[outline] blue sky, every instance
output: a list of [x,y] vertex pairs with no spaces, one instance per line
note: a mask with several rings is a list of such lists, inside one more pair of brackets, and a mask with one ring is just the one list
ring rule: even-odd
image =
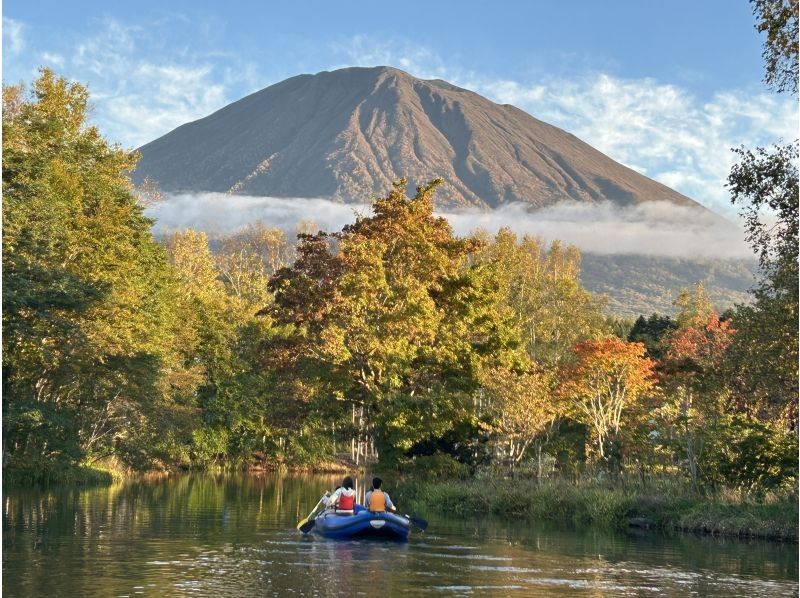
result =
[[133,148],[247,94],[293,75],[348,66],[388,64],[425,78],[439,77],[476,91],[496,101],[515,104],[535,116],[570,131],[612,157],[722,212],[728,211],[725,178],[732,162],[731,146],[766,144],[798,136],[796,99],[771,93],[762,86],[761,38],[755,30],[749,3],[744,0],[682,1],[442,2],[151,2],[63,2],[7,0],[3,4],[3,81],[30,81],[41,64],[89,85],[94,105],[93,119],[109,139]]

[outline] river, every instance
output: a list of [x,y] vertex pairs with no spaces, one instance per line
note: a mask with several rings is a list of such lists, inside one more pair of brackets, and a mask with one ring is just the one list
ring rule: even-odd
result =
[[62,488],[47,490],[13,490],[3,495],[3,595],[8,597],[103,596],[334,596],[338,595],[523,596],[797,596],[798,545],[656,533],[623,534],[591,529],[569,529],[523,521],[510,522],[486,518],[465,520],[422,513],[431,522],[426,533],[413,532],[409,542],[325,540],[313,534],[303,537],[295,528],[325,490],[334,487],[334,476],[224,475],[198,474],[132,481],[101,488]]

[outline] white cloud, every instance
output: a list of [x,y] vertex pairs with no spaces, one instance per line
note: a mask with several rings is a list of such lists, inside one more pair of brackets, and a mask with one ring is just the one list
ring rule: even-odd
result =
[[752,252],[743,240],[743,231],[737,226],[705,210],[666,202],[651,202],[622,208],[610,203],[590,204],[563,202],[536,211],[523,204],[512,204],[487,212],[471,210],[443,213],[458,234],[465,235],[479,227],[494,232],[505,226],[520,235],[531,235],[549,242],[559,240],[576,246],[583,251],[598,254],[628,254],[683,258],[710,257],[730,259],[752,257]]
[[194,67],[181,67],[174,65],[157,65],[141,61],[126,77],[125,86],[117,92],[103,95],[95,101],[102,110],[109,129],[114,131],[130,145],[139,146],[160,136],[182,124],[205,116],[228,103],[224,86],[213,82],[212,68],[208,66]]
[[725,182],[735,157],[729,149],[743,144],[751,147],[796,138],[798,115],[796,103],[789,99],[764,93],[748,94],[741,91],[717,92],[708,102],[702,102],[685,90],[673,85],[662,84],[652,79],[625,80],[600,73],[569,81],[557,80],[527,86],[511,81],[477,83],[477,89],[498,102],[516,104],[538,118],[567,130],[613,158],[719,211],[729,211]]
[[62,68],[65,64],[65,59],[62,55],[55,53],[46,52],[42,52],[40,56],[42,64],[45,66],[53,68]]
[[154,32],[138,26],[126,26],[114,20],[106,20],[99,33],[77,44],[72,63],[79,73],[85,73],[98,119],[102,122],[104,132],[112,139],[118,139],[125,147],[138,146],[152,140],[189,121],[203,117],[229,103],[224,84],[220,82],[214,62],[197,56],[185,55],[177,62],[173,53],[164,52],[165,59],[157,61],[159,43]]
[[[528,234],[548,241],[559,240],[578,246],[583,251],[601,254],[633,254],[691,258],[702,257],[735,258],[752,257],[752,253],[743,241],[743,234],[740,228],[703,209],[680,206],[666,202],[654,202],[623,208],[608,204],[565,203],[534,211],[525,204],[513,204],[491,211],[468,210],[444,212],[440,214],[448,219],[457,234],[468,235],[479,227],[493,233],[505,226],[521,235]],[[354,220],[357,213],[368,214],[370,210],[364,205],[344,204],[320,198],[286,198],[241,196],[218,193],[173,195],[148,210],[148,214],[158,220],[154,228],[157,235],[192,227],[213,234],[230,233],[258,220],[268,225],[292,231],[301,219],[312,218],[323,230],[336,231]]]
[[[258,86],[257,67],[225,53],[192,51],[186,45],[177,50],[171,34],[176,26],[187,26],[182,22],[176,25],[174,17],[140,25],[128,25],[114,19],[96,20],[93,33],[75,38],[66,37],[52,43],[43,43],[41,50],[26,57],[22,23],[4,17],[4,49],[21,54],[13,63],[4,63],[6,75],[10,72],[35,76],[35,67],[41,65],[52,67],[68,78],[86,84],[90,90],[94,119],[106,137],[128,148],[140,146],[189,121],[204,117],[237,98],[230,93],[231,87],[242,84],[250,89]],[[202,34],[197,31],[201,24],[189,22],[194,38]]]
[[393,66],[409,72],[419,77],[431,79],[453,74],[452,65],[448,69],[442,60],[433,52],[424,46],[405,42],[400,39],[394,39],[383,41],[377,41],[368,35],[357,35],[345,42],[332,44],[331,48],[333,56],[340,57],[343,61],[329,68],[330,70],[355,66]]
[[2,20],[3,30],[3,49],[13,55],[17,55],[21,54],[25,47],[24,26],[21,22],[4,16]]
[[368,212],[369,208],[361,205],[340,203],[321,198],[284,198],[232,195],[221,193],[169,194],[164,201],[159,202],[147,210],[148,215],[157,220],[153,230],[157,235],[187,228],[205,231],[212,234],[225,234],[233,232],[259,220],[268,225],[291,231],[302,219],[312,219],[322,230],[333,231],[340,230],[344,225],[354,221],[356,214]]

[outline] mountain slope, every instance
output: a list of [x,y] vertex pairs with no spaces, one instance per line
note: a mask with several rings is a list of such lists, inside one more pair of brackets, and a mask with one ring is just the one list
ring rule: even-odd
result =
[[590,253],[582,253],[581,279],[586,289],[608,297],[607,311],[618,316],[632,318],[653,313],[676,315],[677,309],[673,304],[680,291],[702,281],[715,308],[721,312],[740,303],[747,304],[753,300],[749,291],[756,283],[758,265],[756,259],[675,258],[620,254],[616,255],[602,255]]
[[283,197],[328,197],[342,200],[365,199],[388,190],[392,181],[405,175],[413,186],[440,176],[446,181],[437,196],[440,204],[492,207],[518,201],[541,207],[564,199],[582,202],[610,201],[621,206],[655,199],[696,206],[692,200],[616,162],[567,132],[538,120],[513,106],[496,104],[479,95],[439,80],[421,80],[391,67],[345,69],[293,77],[241,99],[200,120],[189,123],[140,148],[142,157],[133,179],[138,182],[148,175],[166,191],[212,191]]

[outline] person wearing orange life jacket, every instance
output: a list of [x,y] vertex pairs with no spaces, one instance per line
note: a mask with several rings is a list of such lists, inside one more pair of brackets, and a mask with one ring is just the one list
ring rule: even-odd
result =
[[341,487],[337,488],[330,496],[325,498],[325,505],[330,509],[339,514],[354,514],[356,494],[353,488],[353,482],[351,477],[347,475],[342,482]]
[[375,477],[372,482],[372,488],[374,488],[365,494],[365,505],[370,512],[384,512],[389,509],[394,512],[396,509],[391,500],[388,493],[381,490],[382,482],[381,478]]

